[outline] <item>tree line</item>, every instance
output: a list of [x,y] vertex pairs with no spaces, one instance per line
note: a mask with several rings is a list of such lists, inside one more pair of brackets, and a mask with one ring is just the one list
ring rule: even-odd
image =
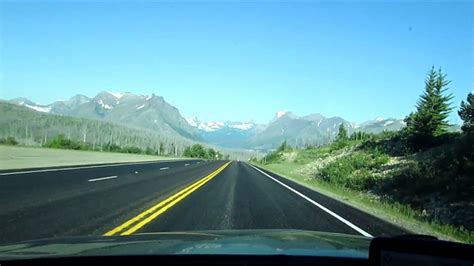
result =
[[37,146],[51,148],[128,153],[167,156],[181,156],[208,159],[218,159],[229,158],[229,154],[225,156],[222,153],[211,148],[206,148],[201,145],[180,137],[166,136],[155,131],[143,129],[137,129],[102,121],[80,118],[55,115],[38,113],[19,106],[7,103],[0,103],[0,138],[0,144],[7,145],[16,145]]
[[200,144],[195,144],[189,147],[188,147],[184,150],[183,155],[184,157],[197,158],[212,160],[229,159],[229,155],[224,156],[222,153],[211,148],[206,149],[205,147]]
[[180,137],[162,135],[160,132],[149,130],[132,128],[107,122],[88,119],[55,115],[38,113],[16,105],[5,103],[0,103],[0,136],[0,144],[12,144],[9,140],[14,140],[14,143],[29,146],[56,146],[60,143],[65,144],[65,139],[71,140],[69,147],[76,149],[107,151],[118,151],[122,149],[137,152],[137,149],[127,149],[124,147],[136,147],[144,153],[150,153],[152,150],[159,155],[168,156],[181,156],[185,148],[193,144],[193,142]]
[[[156,155],[166,155],[164,152],[164,146],[160,145],[158,150],[148,147],[144,149],[134,146],[121,146],[111,143],[107,143],[101,146],[94,146],[87,142],[78,141],[68,138],[63,133],[52,138],[41,146],[46,148],[67,149],[75,150],[96,151],[115,152],[122,153]],[[221,152],[217,151],[212,148],[206,148],[200,144],[194,144],[194,145],[186,147],[180,156],[192,158],[198,158],[212,160],[229,159],[229,155],[224,156]],[[9,145],[16,145],[19,143],[12,136],[5,138],[0,138],[0,144]]]

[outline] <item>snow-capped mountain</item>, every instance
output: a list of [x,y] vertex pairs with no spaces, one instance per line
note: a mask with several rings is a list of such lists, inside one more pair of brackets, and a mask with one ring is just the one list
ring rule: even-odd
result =
[[340,124],[344,124],[349,133],[359,131],[363,131],[375,133],[385,130],[398,130],[404,126],[403,120],[378,118],[359,124],[349,122],[340,117],[327,117],[317,113],[304,116],[298,116],[291,112],[287,111],[278,111],[270,122],[265,125],[259,125],[252,122],[204,122],[195,117],[187,117],[186,120],[188,124],[198,130],[201,137],[206,141],[210,143],[222,146],[234,148],[247,148],[267,150],[275,147],[280,144],[283,140],[287,140],[290,144],[300,146],[308,144],[323,144],[332,140],[337,134]]
[[245,131],[253,129],[256,125],[255,123],[251,122],[236,122],[226,121],[224,122],[220,121],[216,121],[206,122],[200,121],[195,117],[185,117],[185,119],[189,125],[202,131],[208,132],[212,132],[220,130],[227,127],[227,128],[231,128],[240,130]]
[[51,106],[47,105],[43,105],[36,103],[33,102],[27,99],[28,98],[18,98],[10,100],[9,102],[32,109],[39,112],[49,113],[51,110]]
[[153,95],[136,95],[129,92],[119,93],[103,91],[92,98],[82,95],[78,95],[74,96],[68,100],[60,100],[47,105],[43,105],[35,103],[25,98],[12,99],[8,102],[27,107],[39,112],[100,120],[148,130],[157,131],[166,136],[180,136],[195,140],[200,139],[194,128],[189,125],[176,108],[167,103],[162,97]]
[[406,126],[406,124],[403,119],[388,118],[386,119],[379,117],[372,120],[370,120],[360,124],[361,130],[365,132],[372,133],[378,133],[385,130],[386,131],[395,131],[400,129]]
[[199,130],[210,132],[216,131],[224,127],[226,123],[222,122],[203,122],[199,121],[196,117],[185,117],[185,119],[189,125]]
[[29,108],[38,112],[101,120],[137,128],[149,130],[168,136],[179,136],[194,140],[202,140],[208,143],[230,148],[238,148],[268,150],[274,148],[286,139],[291,145],[302,146],[309,144],[323,144],[329,142],[336,136],[340,124],[344,124],[349,133],[360,131],[375,133],[387,130],[391,131],[400,129],[405,126],[404,120],[390,118],[386,119],[379,117],[359,124],[350,122],[340,117],[329,117],[316,113],[304,116],[300,116],[288,111],[277,111],[268,124],[257,124],[253,122],[223,121],[201,121],[195,117],[182,117],[177,109],[166,102],[162,97],[154,95],[138,95],[128,92],[121,93],[102,91],[92,98],[82,95],[76,95],[67,100],[60,100],[47,105],[35,103],[25,98],[19,98],[11,100],[9,102]]
[[195,128],[204,141],[213,144],[230,148],[243,148],[248,138],[263,130],[265,126],[250,122],[221,121],[211,121],[207,122],[201,121],[195,117],[185,117],[186,120],[189,125]]
[[245,123],[240,123],[230,124],[229,127],[242,130],[250,130],[255,127],[255,124],[253,123],[247,122],[243,122]]

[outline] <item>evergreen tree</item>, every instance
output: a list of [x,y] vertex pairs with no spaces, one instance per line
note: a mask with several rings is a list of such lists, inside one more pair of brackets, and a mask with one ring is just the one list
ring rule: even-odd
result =
[[469,93],[467,97],[467,98],[466,102],[462,101],[460,109],[458,110],[458,114],[463,121],[462,130],[466,133],[473,133],[474,131],[474,95],[473,93]]
[[288,145],[286,140],[284,140],[277,149],[277,152],[281,152],[287,150],[288,146]]
[[445,74],[441,70],[435,71],[433,67],[428,74],[425,83],[425,91],[420,97],[416,105],[416,112],[411,114],[404,119],[407,124],[406,130],[414,142],[415,146],[420,147],[430,145],[436,137],[440,136],[446,133],[449,126],[447,119],[452,108],[451,106],[452,94],[446,94],[450,81],[447,80]]
[[339,127],[338,135],[337,136],[336,140],[339,141],[343,141],[348,139],[348,133],[346,129],[343,124],[342,122]]

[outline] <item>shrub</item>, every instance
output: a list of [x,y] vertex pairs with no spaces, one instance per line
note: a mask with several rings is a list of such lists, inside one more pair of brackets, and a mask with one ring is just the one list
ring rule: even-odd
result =
[[5,139],[3,138],[0,139],[0,144],[9,145],[17,145],[18,143],[15,139],[14,137],[10,136]]
[[339,150],[345,147],[349,146],[349,142],[346,140],[336,140],[338,141],[333,141],[330,146],[330,150],[333,151]]
[[62,134],[59,135],[51,139],[42,146],[49,148],[69,149],[77,150],[81,149],[81,145],[77,142],[67,138]]
[[265,156],[261,159],[261,163],[266,164],[274,163],[279,161],[281,158],[281,154],[279,152],[273,151],[275,152],[271,152]]
[[119,146],[115,144],[111,143],[106,143],[108,144],[105,144],[102,148],[103,151],[114,152],[122,152],[122,148]]
[[183,156],[186,157],[194,158],[211,159],[222,159],[224,156],[219,152],[211,148],[207,149],[205,149],[202,145],[198,144],[195,144],[190,147],[185,148],[183,152]]
[[329,164],[320,171],[319,176],[325,181],[330,182],[345,187],[357,190],[368,190],[374,188],[377,184],[377,179],[374,174],[369,171],[378,168],[389,161],[389,156],[380,151],[376,150],[372,153],[362,152],[357,152],[339,159]]
[[142,153],[142,150],[140,148],[133,146],[128,146],[126,147],[125,147],[121,150],[125,153],[138,154]]
[[147,147],[145,151],[145,154],[149,155],[153,155],[158,153],[156,152],[152,149],[153,148]]

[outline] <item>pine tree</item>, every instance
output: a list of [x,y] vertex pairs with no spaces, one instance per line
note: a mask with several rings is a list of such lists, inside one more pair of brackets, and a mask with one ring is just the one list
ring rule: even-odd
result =
[[447,93],[449,88],[448,85],[452,82],[446,79],[447,75],[443,73],[439,68],[438,76],[435,88],[436,103],[434,106],[434,120],[435,118],[434,124],[436,125],[435,136],[438,136],[447,133],[450,125],[447,120],[453,108],[451,105],[453,97],[454,97],[452,93]]
[[277,149],[277,152],[281,152],[287,150],[288,146],[288,145],[286,140],[284,140]]
[[348,138],[348,134],[346,129],[345,128],[343,123],[341,123],[339,127],[338,135],[337,136],[336,140],[341,141],[347,140]]
[[407,124],[407,130],[410,135],[419,147],[431,144],[434,139],[446,133],[449,126],[447,119],[452,109],[451,104],[452,94],[446,94],[450,81],[446,80],[446,75],[441,70],[435,71],[433,67],[428,74],[425,83],[425,91],[420,97],[416,105],[416,112],[411,114],[404,119]]
[[462,130],[466,133],[473,133],[474,131],[474,95],[473,93],[469,93],[467,97],[467,98],[466,102],[462,101],[460,109],[458,110],[458,114],[463,121]]

